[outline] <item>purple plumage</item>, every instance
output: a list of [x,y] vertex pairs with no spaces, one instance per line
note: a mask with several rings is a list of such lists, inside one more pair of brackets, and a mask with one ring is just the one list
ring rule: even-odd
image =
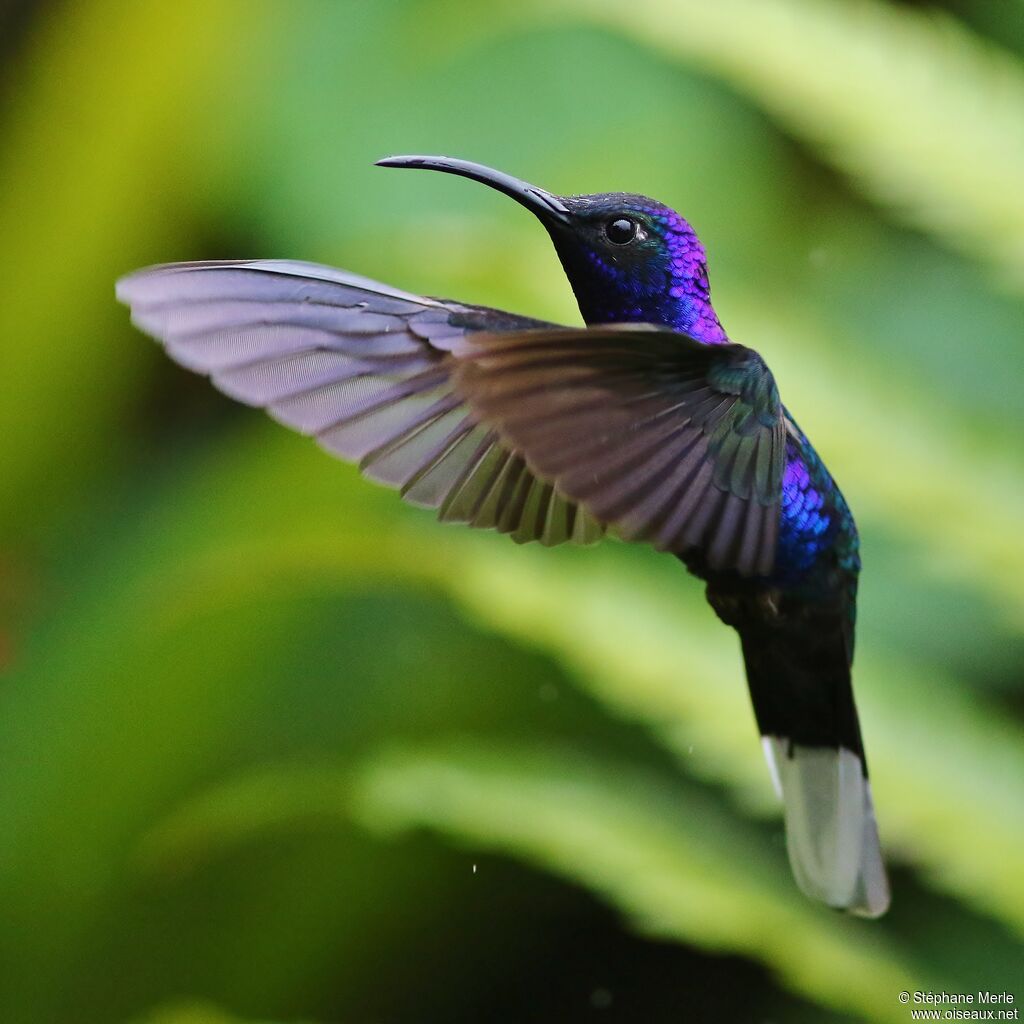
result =
[[587,323],[652,323],[683,331],[704,344],[725,344],[729,340],[720,323],[711,302],[704,247],[690,224],[674,210],[647,197],[633,194],[615,193],[605,195],[568,197],[563,201],[582,223],[599,232],[609,217],[626,212],[644,216],[628,249],[612,250],[595,244],[581,249],[553,231],[552,236]]

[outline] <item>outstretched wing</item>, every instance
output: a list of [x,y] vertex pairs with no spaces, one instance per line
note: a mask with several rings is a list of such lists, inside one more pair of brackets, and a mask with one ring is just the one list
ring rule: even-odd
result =
[[164,344],[169,355],[182,365],[209,376],[219,389],[242,402],[267,409],[275,419],[317,439],[326,450],[357,464],[366,476],[396,488],[411,503],[438,509],[440,519],[494,528],[521,542],[536,540],[547,545],[598,540],[604,527],[529,471],[524,460],[470,411],[452,387],[453,346],[475,331],[496,332],[546,326],[541,322],[493,310],[415,296],[333,268],[303,262],[273,261],[179,263],[141,270],[118,281],[117,297],[131,307],[133,323]]
[[456,386],[482,421],[492,424],[506,443],[523,453],[530,468],[601,521],[614,526],[627,538],[649,540],[658,548],[686,555],[713,570],[734,570],[745,576],[770,573],[776,545],[785,443],[784,415],[772,375],[756,352],[737,345],[706,346],[676,332],[651,328],[609,326],[585,329],[560,328],[468,336],[457,346]]

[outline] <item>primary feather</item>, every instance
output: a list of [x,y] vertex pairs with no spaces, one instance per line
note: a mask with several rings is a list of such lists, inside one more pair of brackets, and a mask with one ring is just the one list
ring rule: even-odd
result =
[[163,343],[170,356],[193,371],[207,374],[219,389],[242,402],[264,408],[277,420],[316,439],[328,452],[358,464],[366,476],[397,489],[407,501],[439,510],[440,518],[511,534],[517,542],[590,543],[600,538],[603,526],[528,470],[522,457],[501,444],[492,428],[481,424],[453,389],[453,346],[470,332],[537,328],[542,322],[485,308],[418,297],[333,268],[294,260],[170,264],[139,271],[119,281],[117,296],[131,306],[133,323]]

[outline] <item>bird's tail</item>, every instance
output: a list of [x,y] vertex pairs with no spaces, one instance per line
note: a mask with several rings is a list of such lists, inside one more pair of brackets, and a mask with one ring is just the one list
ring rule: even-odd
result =
[[877,917],[888,909],[890,898],[851,683],[849,648],[842,629],[790,630],[773,625],[745,623],[740,632],[750,691],[766,757],[776,789],[783,801],[789,860],[799,888],[808,896],[863,916]]

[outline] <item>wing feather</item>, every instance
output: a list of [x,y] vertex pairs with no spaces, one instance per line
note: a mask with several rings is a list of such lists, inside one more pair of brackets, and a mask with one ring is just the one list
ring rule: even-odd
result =
[[511,533],[516,542],[591,543],[601,538],[605,528],[545,482],[535,479],[520,456],[508,450],[495,432],[479,422],[453,388],[451,350],[473,331],[537,328],[540,322],[493,310],[415,296],[334,268],[294,261],[221,261],[166,265],[137,272],[118,282],[117,296],[131,307],[133,322],[163,343],[169,355],[187,368],[208,375],[219,389],[241,402],[266,409],[276,420],[316,438],[327,451],[356,463],[367,477],[398,489],[405,501],[438,509],[440,518]]
[[769,573],[773,564],[780,499],[784,429],[781,405],[770,372],[756,353],[737,345],[705,346],[673,331],[608,326],[586,329],[544,329],[505,335],[486,333],[468,336],[457,350],[456,387],[481,419],[492,424],[506,444],[520,452],[534,474],[630,539],[645,539],[658,547],[701,559],[706,568],[759,576]]
[[227,395],[266,410],[282,423],[315,437],[326,450],[358,464],[364,475],[398,489],[406,501],[438,509],[439,518],[507,532],[518,542],[591,543],[611,524],[628,539],[647,539],[660,548],[702,558],[707,567],[749,575],[769,573],[774,558],[784,443],[781,408],[773,379],[757,354],[736,345],[703,346],[673,331],[616,327],[561,329],[494,310],[422,298],[331,268],[291,260],[178,264],[141,271],[118,282],[118,296],[131,306],[134,323],[163,342],[172,359],[211,378]]

